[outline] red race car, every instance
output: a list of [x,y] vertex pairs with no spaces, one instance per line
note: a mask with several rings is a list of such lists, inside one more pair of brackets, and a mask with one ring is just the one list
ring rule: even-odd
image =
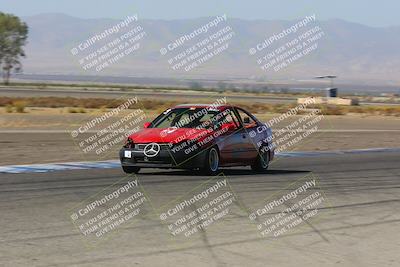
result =
[[127,173],[137,173],[142,168],[163,168],[198,169],[209,175],[216,175],[220,167],[243,166],[250,165],[253,171],[264,172],[268,169],[269,163],[274,157],[274,148],[272,142],[272,132],[270,128],[244,109],[238,107],[227,105],[184,104],[165,111],[152,121],[144,124],[144,129],[129,136],[124,146],[120,151],[120,159],[123,170]]

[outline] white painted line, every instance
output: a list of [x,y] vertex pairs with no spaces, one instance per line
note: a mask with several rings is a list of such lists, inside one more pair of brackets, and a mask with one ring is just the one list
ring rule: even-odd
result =
[[[77,162],[54,163],[46,164],[15,165],[0,166],[0,173],[41,173],[55,171],[75,170],[92,169],[105,169],[120,168],[120,160],[107,160],[109,161]],[[337,155],[352,154],[374,153],[381,152],[400,152],[400,148],[371,148],[369,149],[341,150],[333,151],[307,151],[289,152],[285,152],[277,153],[276,157],[316,157]]]

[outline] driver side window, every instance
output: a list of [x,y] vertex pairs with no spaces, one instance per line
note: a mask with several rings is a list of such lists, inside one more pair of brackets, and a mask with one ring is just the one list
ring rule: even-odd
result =
[[248,113],[241,109],[237,108],[237,111],[239,115],[241,121],[244,127],[247,128],[255,127],[257,124],[256,122]]

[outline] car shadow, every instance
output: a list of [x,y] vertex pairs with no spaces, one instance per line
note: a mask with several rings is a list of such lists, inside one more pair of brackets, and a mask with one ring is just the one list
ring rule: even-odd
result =
[[[294,174],[303,173],[309,173],[312,171],[304,170],[269,170],[264,173],[256,173],[249,169],[221,169],[219,173],[224,175],[231,176],[252,176],[275,175]],[[166,176],[207,176],[198,171],[190,170],[170,170],[166,171],[161,169],[160,171],[148,172],[139,172],[140,175]],[[208,176],[211,177],[213,176]]]

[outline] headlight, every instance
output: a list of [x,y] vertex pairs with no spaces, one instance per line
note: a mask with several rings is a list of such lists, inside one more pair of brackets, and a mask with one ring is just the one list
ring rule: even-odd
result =
[[128,137],[125,142],[123,147],[126,148],[132,148],[134,147],[134,143],[133,140]]

